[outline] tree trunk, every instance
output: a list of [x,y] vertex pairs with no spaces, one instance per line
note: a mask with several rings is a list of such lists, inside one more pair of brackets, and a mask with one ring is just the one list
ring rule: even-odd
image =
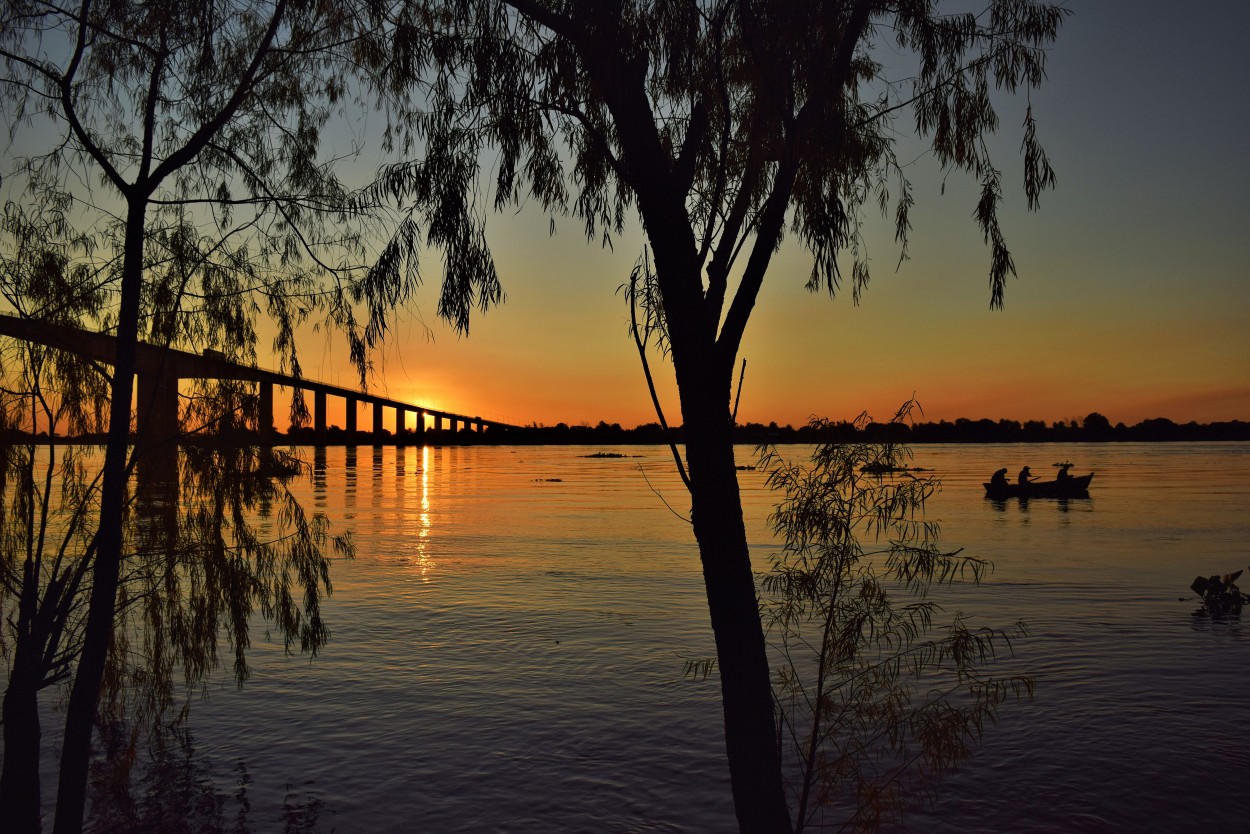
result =
[[3,704],[4,745],[3,774],[0,778],[0,818],[7,833],[24,834],[41,831],[40,807],[41,803],[39,770],[41,730],[38,708],[38,693],[41,676],[38,649],[30,644],[34,642],[28,633],[24,633],[16,650]]
[[792,830],[781,772],[771,688],[771,676],[748,547],[733,452],[729,399],[731,374],[722,382],[717,371],[709,368],[706,373],[685,376],[682,398],[692,499],[692,522],[699,547],[720,672],[727,753],[736,813],[742,834],[783,834]]
[[96,555],[91,571],[91,592],[82,650],[68,702],[58,787],[54,834],[76,834],[81,831],[86,799],[92,737],[105,668],[112,638],[123,545],[123,518],[128,472],[127,461],[130,437],[130,416],[136,366],[136,348],[142,278],[146,198],[129,200],[124,247],[124,258],[114,374],[111,389],[110,419],[101,489],[100,523],[96,537]]

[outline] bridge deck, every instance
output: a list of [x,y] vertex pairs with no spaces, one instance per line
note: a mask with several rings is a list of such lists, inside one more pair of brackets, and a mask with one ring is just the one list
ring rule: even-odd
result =
[[[510,424],[433,409],[353,389],[236,363],[213,350],[206,350],[202,354],[140,342],[137,346],[136,362],[140,383],[140,412],[144,412],[145,388],[155,402],[160,388],[168,389],[172,380],[175,395],[177,379],[216,379],[255,382],[262,385],[262,399],[272,409],[272,385],[314,392],[316,429],[319,434],[325,433],[324,407],[326,396],[342,397],[349,402],[349,431],[355,431],[354,403],[363,402],[374,406],[374,431],[381,432],[381,408],[395,408],[400,427],[405,413],[433,416],[437,428],[443,420],[477,426],[479,431],[489,428],[515,428]],[[113,364],[116,356],[116,337],[109,334],[0,314],[0,334],[70,352],[106,364]],[[267,424],[258,428],[272,430],[272,415],[270,411]]]

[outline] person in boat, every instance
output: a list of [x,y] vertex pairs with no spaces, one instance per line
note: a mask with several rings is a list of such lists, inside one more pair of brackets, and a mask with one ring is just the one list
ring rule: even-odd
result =
[[995,472],[992,476],[990,483],[995,487],[1006,487],[1009,485],[1007,477],[1008,468],[1004,467]]
[[1057,481],[1061,483],[1067,481],[1070,477],[1068,470],[1071,468],[1072,464],[1062,464],[1060,467],[1056,477]]
[[1021,485],[1028,485],[1033,478],[1032,478],[1029,466],[1023,467],[1018,476],[1018,483]]

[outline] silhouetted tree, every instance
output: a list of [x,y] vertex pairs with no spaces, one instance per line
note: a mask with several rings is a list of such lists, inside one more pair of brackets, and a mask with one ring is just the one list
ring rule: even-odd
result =
[[[0,817],[8,829],[21,832],[38,830],[41,792],[39,765],[41,749],[40,690],[68,680],[82,635],[82,593],[94,527],[91,515],[93,494],[80,450],[49,445],[41,448],[32,442],[39,424],[54,430],[66,426],[79,433],[102,432],[108,404],[108,383],[87,360],[37,346],[0,339],[0,427],[28,430],[26,441],[0,447],[0,643],[9,666],[3,699],[4,758],[0,778]],[[55,305],[54,320],[64,322],[103,304],[105,294],[85,267],[71,268],[66,254],[81,237],[61,249],[52,244],[64,229],[49,213],[29,220],[18,210],[8,212],[3,227],[13,248],[0,254],[0,296],[11,304]]]
[[[411,4],[397,23],[394,51],[386,58],[399,90],[406,84],[429,108],[412,126],[423,148],[419,161],[387,170],[383,189],[394,199],[458,225],[477,192],[480,159],[492,158],[497,208],[530,197],[552,213],[572,212],[584,222],[587,236],[609,239],[635,211],[647,235],[654,271],[639,294],[675,371],[685,435],[684,462],[717,650],[733,794],[741,830],[775,833],[790,829],[777,752],[768,664],[735,472],[730,401],[739,348],[770,263],[788,229],[813,258],[808,289],[834,294],[847,282],[856,300],[869,280],[861,227],[871,206],[892,207],[904,258],[913,195],[894,148],[905,113],[940,163],[976,177],[982,192],[973,214],[990,250],[990,303],[997,307],[1014,266],[997,219],[1003,180],[984,139],[999,126],[991,90],[1035,86],[1043,80],[1047,47],[1054,40],[1066,10],[1023,0],[991,0],[983,14],[940,14],[928,0],[775,3],[758,0],[586,3],[573,0],[462,0]],[[463,259],[446,277],[443,294],[454,322],[476,297],[475,280],[493,278],[493,263],[480,257]],[[1028,112],[1024,127],[1024,186],[1030,208],[1054,179]],[[905,72],[881,65],[875,45],[916,59]],[[465,242],[475,253],[480,229]]]
[[[109,298],[85,324],[113,330],[118,341],[109,390],[108,434],[88,561],[90,600],[67,708],[55,827],[59,833],[81,829],[92,732],[112,642],[124,559],[130,423],[139,335],[159,343],[219,347],[234,359],[254,358],[256,317],[265,313],[278,331],[274,346],[291,372],[300,372],[293,337],[295,325],[317,310],[346,333],[363,376],[365,347],[385,330],[385,314],[411,290],[416,274],[402,269],[393,249],[375,253],[364,244],[371,206],[349,193],[335,176],[334,158],[320,154],[322,130],[331,114],[349,104],[348,76],[359,70],[377,26],[364,13],[375,4],[347,2],[330,5],[309,0],[188,0],[156,3],[127,0],[57,4],[39,0],[10,0],[0,15],[0,104],[19,148],[33,149],[5,179],[10,217],[28,200],[61,221],[76,223],[92,242],[75,256],[90,265]],[[217,386],[220,401],[254,410],[255,401],[235,386]],[[56,319],[59,300],[24,312],[34,319]],[[369,308],[369,322],[358,322],[352,311],[356,303]]]
[[1181,429],[1175,422],[1167,418],[1152,418],[1143,421],[1132,428],[1136,440],[1162,441],[1173,440],[1181,436]]
[[[188,448],[183,460],[171,459],[175,483],[150,483],[141,474],[123,506],[124,570],[118,586],[116,612],[98,707],[98,735],[110,761],[96,762],[95,770],[125,773],[146,733],[156,728],[174,700],[176,679],[194,687],[219,665],[220,643],[228,643],[238,683],[249,677],[246,656],[252,615],[259,613],[287,643],[315,653],[329,636],[320,614],[320,597],[329,591],[327,520],[306,515],[284,483],[302,468],[269,449],[224,445]],[[0,784],[0,808],[7,831],[32,831],[40,829],[40,691],[69,681],[84,643],[87,602],[98,528],[99,455],[90,447],[28,443],[0,447],[0,608],[4,613],[0,644],[9,662],[3,701],[4,760]],[[87,359],[41,346],[0,338],[4,361],[0,381],[0,425],[91,428],[100,424],[107,409],[108,382]],[[285,462],[284,477],[274,477],[278,464]],[[346,541],[336,540],[332,546],[346,553]],[[67,284],[49,280],[50,292]]]
[[[760,448],[760,467],[781,499],[770,520],[783,543],[763,580],[765,621],[780,658],[776,678],[783,754],[789,755],[795,830],[873,831],[905,810],[918,791],[933,791],[933,779],[961,763],[1005,700],[1032,695],[1034,680],[1024,676],[994,677],[982,668],[1026,630],[1020,622],[1007,631],[972,627],[958,614],[948,625],[934,622],[942,610],[930,592],[958,580],[977,582],[992,565],[957,551],[941,549],[939,524],[924,517],[924,504],[941,486],[934,476],[881,477],[906,466],[911,454],[906,444],[863,441],[819,444],[807,465],[785,461],[774,446]],[[902,422],[911,410],[908,403],[893,422]]]
[[998,421],[998,437],[1002,440],[1014,440],[1020,435],[1022,428],[1019,422],[1014,420],[1009,420],[1004,418]]
[[1092,412],[1085,417],[1082,423],[1082,427],[1089,439],[1105,439],[1110,436],[1112,429],[1111,421],[1103,415],[1097,412]]

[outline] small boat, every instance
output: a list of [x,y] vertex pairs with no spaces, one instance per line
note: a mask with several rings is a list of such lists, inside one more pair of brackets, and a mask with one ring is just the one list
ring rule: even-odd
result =
[[1095,473],[1083,476],[1049,481],[1035,481],[1025,484],[984,482],[987,498],[1002,499],[1014,497],[1027,498],[1079,498],[1088,497],[1088,487]]

